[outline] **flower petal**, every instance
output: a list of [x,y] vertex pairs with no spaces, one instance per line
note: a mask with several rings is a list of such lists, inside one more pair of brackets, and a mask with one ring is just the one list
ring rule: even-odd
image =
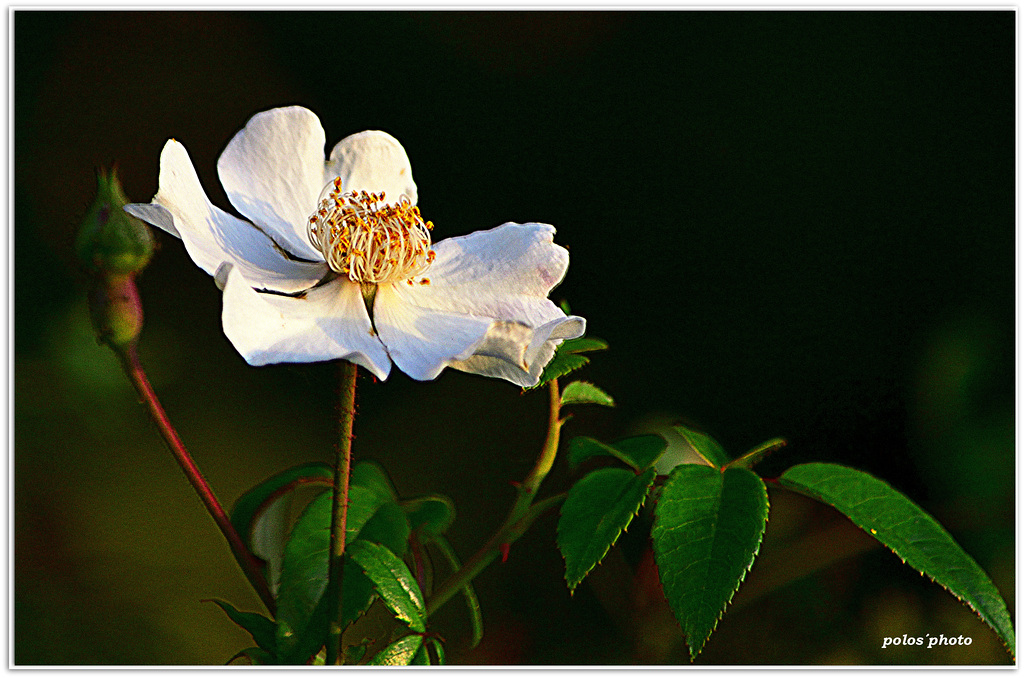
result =
[[125,207],[126,211],[181,238],[189,255],[197,265],[209,274],[214,276],[222,263],[229,262],[235,265],[250,284],[285,293],[297,292],[310,287],[322,278],[327,271],[326,264],[297,262],[284,257],[265,234],[251,224],[235,217],[212,205],[208,200],[185,148],[177,141],[169,140],[161,151],[159,189],[151,204],[130,204]]
[[544,368],[553,356],[558,344],[563,340],[582,336],[585,331],[585,320],[577,316],[569,316],[562,319],[556,319],[535,330],[519,324],[503,322],[494,323],[485,340],[476,347],[474,355],[465,360],[449,362],[452,368],[485,376],[503,378],[524,388],[536,385]]
[[391,358],[400,369],[415,380],[433,380],[450,362],[469,358],[480,343],[485,339],[493,321],[488,318],[424,308],[416,303],[413,289],[401,283],[379,286],[374,303],[374,325]]
[[416,303],[424,307],[514,321],[533,327],[538,327],[565,314],[546,297],[563,278],[568,266],[569,256],[565,249],[553,243],[554,229],[551,225],[532,223],[523,224],[507,223],[499,227],[441,241],[434,245],[435,259],[425,275],[430,283],[417,288]]
[[237,269],[231,268],[226,275],[218,275],[225,282],[222,321],[225,334],[249,365],[289,362],[310,362],[344,359],[366,368],[381,380],[387,379],[390,369],[390,362],[384,347],[374,334],[359,287],[346,279],[340,278],[310,290],[302,298],[258,293],[250,287]]
[[417,189],[412,177],[411,165],[405,150],[395,138],[383,131],[365,131],[345,137],[333,149],[326,167],[322,185],[341,177],[343,191],[366,191],[372,193],[385,192],[387,202],[396,202],[400,196],[405,195],[413,205],[417,203]]
[[[569,317],[546,297],[552,288],[562,280],[568,265],[568,252],[553,243],[554,228],[545,224],[507,224],[493,229],[442,241],[435,246],[436,258],[427,273],[429,284],[397,284],[380,286],[374,310],[375,325],[395,364],[414,377],[405,366],[430,365],[426,378],[434,378],[446,364],[465,371],[500,377],[522,386],[534,385],[562,339],[583,335],[586,321],[576,316]],[[417,360],[408,360],[414,340],[430,344],[430,349],[418,349]]]
[[318,260],[323,258],[310,244],[306,231],[307,220],[316,208],[319,195],[325,184],[323,177],[325,133],[316,115],[304,107],[293,106],[265,111],[257,114],[232,138],[218,160],[218,173],[231,204],[242,214],[252,220],[292,254],[303,259]]

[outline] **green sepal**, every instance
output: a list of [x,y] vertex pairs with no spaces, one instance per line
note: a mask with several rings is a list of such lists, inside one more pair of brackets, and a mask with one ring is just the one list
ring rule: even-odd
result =
[[568,462],[571,469],[577,468],[583,461],[594,456],[611,456],[626,464],[639,473],[651,467],[665,451],[667,447],[667,441],[659,435],[646,434],[623,439],[609,445],[592,438],[581,436],[571,439],[568,449]]
[[656,476],[654,469],[648,469],[639,475],[629,470],[618,468],[604,468],[591,472],[576,483],[570,490],[562,507],[557,529],[557,544],[566,564],[565,580],[572,591],[603,558],[629,524],[644,502]]
[[123,190],[115,168],[108,173],[102,169],[97,172],[97,196],[81,226],[75,244],[77,254],[84,267],[91,272],[101,271],[113,274],[127,274],[140,272],[151,259],[156,243],[151,229],[139,219],[126,213],[123,209],[129,202]]
[[782,486],[832,506],[852,520],[855,524],[895,553],[904,563],[932,579],[972,609],[999,637],[1011,655],[1015,657],[1015,633],[1005,602],[989,577],[976,562],[935,519],[907,497],[883,481],[865,472],[835,464],[823,463],[810,463],[790,467],[778,480]]
[[722,470],[698,464],[682,464],[672,470],[657,502],[652,537],[655,558],[664,593],[684,632],[692,660],[699,654],[753,563],[764,533],[769,508],[766,488],[762,480],[748,469],[736,468]]

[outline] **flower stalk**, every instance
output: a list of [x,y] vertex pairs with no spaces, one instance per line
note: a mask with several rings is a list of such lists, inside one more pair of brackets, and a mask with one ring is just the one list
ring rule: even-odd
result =
[[331,665],[343,663],[343,654],[341,650],[344,611],[342,600],[344,562],[352,443],[355,412],[355,402],[357,365],[344,360],[341,364],[341,383],[339,396],[339,437],[333,485],[332,516],[330,535],[329,577],[326,591],[331,611],[331,624],[326,646],[326,664]]
[[275,599],[262,572],[262,565],[249,550],[231,523],[230,519],[185,447],[162,407],[149,381],[138,357],[136,346],[133,342],[124,347],[113,347],[138,394],[182,470],[226,539],[236,560],[268,610],[273,614],[276,608]]
[[442,606],[471,581],[501,554],[505,558],[509,546],[513,543],[545,512],[565,499],[566,493],[555,495],[533,504],[533,500],[543,481],[553,466],[559,445],[561,427],[567,420],[560,417],[561,397],[556,378],[548,381],[549,401],[549,419],[548,432],[542,449],[532,469],[523,482],[517,486],[519,494],[505,521],[480,549],[430,595],[427,601],[427,616],[431,614]]

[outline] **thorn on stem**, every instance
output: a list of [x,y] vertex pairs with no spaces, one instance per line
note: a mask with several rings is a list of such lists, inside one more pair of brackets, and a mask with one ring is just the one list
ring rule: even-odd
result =
[[510,547],[510,543],[503,543],[499,546],[502,556],[502,563],[506,562],[508,558]]

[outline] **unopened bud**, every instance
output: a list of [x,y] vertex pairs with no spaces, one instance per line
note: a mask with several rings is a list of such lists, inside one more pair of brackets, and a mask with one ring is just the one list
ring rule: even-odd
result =
[[98,194],[80,229],[76,244],[76,250],[81,261],[89,272],[103,272],[115,274],[138,273],[148,264],[154,249],[154,238],[150,228],[138,219],[126,213],[123,209],[128,202],[114,168],[109,174],[102,170],[97,171]]
[[99,341],[109,344],[112,348],[123,348],[133,343],[141,332],[143,321],[143,312],[141,302],[134,279],[134,273],[106,275],[96,279],[89,293],[89,305],[90,313]]

